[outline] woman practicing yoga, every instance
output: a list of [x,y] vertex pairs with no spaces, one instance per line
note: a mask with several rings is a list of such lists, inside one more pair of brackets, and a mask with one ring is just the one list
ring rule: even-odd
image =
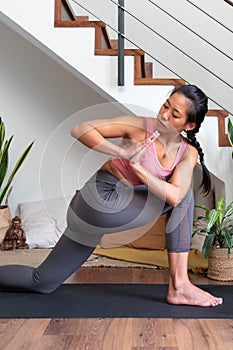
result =
[[[8,265],[0,267],[0,289],[20,291],[31,291],[43,293],[49,293],[53,291],[83,264],[93,251],[103,235],[131,230],[152,222],[162,214],[167,212],[166,238],[169,262],[170,278],[167,299],[168,303],[175,304],[185,304],[203,306],[215,306],[222,303],[222,298],[216,297],[194,286],[189,280],[187,268],[192,232],[194,203],[191,185],[193,170],[199,157],[203,172],[203,192],[208,193],[210,186],[209,174],[204,162],[204,155],[195,135],[198,131],[208,109],[206,96],[200,89],[193,85],[184,85],[173,90],[168,98],[160,109],[157,118],[130,116],[122,116],[110,119],[93,120],[85,122],[73,127],[71,132],[72,136],[91,149],[112,156],[109,160],[88,180],[81,190],[76,193],[72,199],[67,212],[67,228],[55,247],[43,263],[36,268],[19,265]],[[122,138],[120,146],[107,139]]]

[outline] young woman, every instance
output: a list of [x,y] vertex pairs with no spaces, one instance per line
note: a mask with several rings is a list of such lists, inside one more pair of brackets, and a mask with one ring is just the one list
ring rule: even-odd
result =
[[[187,266],[192,232],[194,202],[192,192],[190,188],[193,170],[199,157],[203,170],[203,179],[202,183],[204,192],[208,192],[210,187],[209,173],[204,164],[204,156],[201,148],[195,137],[207,111],[207,97],[200,89],[192,85],[186,85],[173,90],[170,96],[162,106],[156,118],[129,116],[122,116],[111,119],[88,121],[74,127],[71,132],[72,136],[88,147],[96,151],[108,154],[112,157],[89,179],[81,190],[75,194],[69,206],[67,214],[67,228],[54,249],[44,262],[37,268],[18,265],[0,267],[0,289],[26,290],[44,293],[49,293],[56,289],[61,283],[80,267],[93,251],[103,234],[126,231],[153,221],[163,213],[167,212],[166,237],[170,270],[170,278],[167,301],[172,304],[185,304],[203,306],[215,306],[222,303],[222,299],[205,292],[193,285],[188,278]],[[123,137],[122,143],[118,146],[107,139]]]

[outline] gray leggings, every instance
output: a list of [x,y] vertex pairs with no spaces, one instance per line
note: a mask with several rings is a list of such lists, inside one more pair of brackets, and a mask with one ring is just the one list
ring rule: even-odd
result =
[[8,265],[0,267],[0,289],[20,291],[24,290],[45,293],[49,293],[56,289],[59,285],[80,267],[91,254],[103,235],[104,234],[118,232],[128,230],[152,222],[163,213],[167,213],[166,236],[167,248],[169,252],[188,252],[190,248],[191,237],[192,233],[193,211],[194,203],[191,188],[185,197],[177,207],[173,208],[168,205],[147,190],[147,186],[126,186],[120,181],[106,171],[98,171],[72,199],[67,212],[67,227],[64,233],[52,251],[42,264],[36,268],[20,265]]

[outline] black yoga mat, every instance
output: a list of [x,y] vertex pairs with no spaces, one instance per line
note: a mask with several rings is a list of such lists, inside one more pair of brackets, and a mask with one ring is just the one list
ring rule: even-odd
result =
[[201,288],[213,294],[224,298],[224,303],[216,307],[201,307],[181,305],[171,305],[166,302],[167,284],[64,284],[51,294],[43,294],[24,292],[0,292],[0,317],[3,318],[119,318],[193,318],[233,318],[233,285],[200,285]]

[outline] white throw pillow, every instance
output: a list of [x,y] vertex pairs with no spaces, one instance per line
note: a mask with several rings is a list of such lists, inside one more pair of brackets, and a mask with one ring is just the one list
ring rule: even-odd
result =
[[42,201],[38,201],[21,203],[18,206],[19,217],[21,218],[22,222],[22,228],[24,229],[26,236],[26,242],[29,244],[30,248],[50,248],[54,247],[66,227],[66,214],[67,210],[71,197],[69,196],[65,197],[51,199]]

